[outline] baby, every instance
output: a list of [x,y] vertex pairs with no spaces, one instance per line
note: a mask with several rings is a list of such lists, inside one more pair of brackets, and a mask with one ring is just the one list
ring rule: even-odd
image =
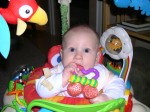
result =
[[[79,76],[83,76],[83,75],[89,79],[93,77],[96,74],[92,73],[87,74],[89,75],[84,75],[81,71],[81,67],[87,70],[91,68],[95,68],[99,73],[99,77],[97,78],[98,86],[97,84],[98,95],[95,97],[90,99],[90,102],[93,103],[103,102],[108,100],[120,98],[124,96],[125,85],[123,80],[107,70],[104,65],[100,64],[99,65],[100,55],[100,49],[99,51],[100,46],[99,41],[99,37],[96,32],[86,25],[81,25],[70,28],[65,34],[64,34],[62,42],[62,49],[60,53],[61,55],[62,62],[61,62],[55,67],[51,69],[44,68],[44,72],[45,76],[43,76],[39,79],[36,80],[36,90],[40,97],[45,98],[56,96],[56,95],[65,96],[71,97],[67,90],[67,88],[70,82],[69,83],[70,78],[74,73],[78,75]],[[85,95],[81,94],[79,95],[75,97],[85,97],[83,96]]]

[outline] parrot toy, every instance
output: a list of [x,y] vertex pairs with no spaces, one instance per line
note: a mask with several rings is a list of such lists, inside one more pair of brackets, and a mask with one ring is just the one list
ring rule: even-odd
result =
[[48,19],[46,12],[37,4],[36,0],[10,0],[7,8],[0,8],[0,52],[4,58],[7,58],[9,53],[10,47],[10,33],[9,28],[7,23],[12,24],[17,24],[17,28],[16,35],[20,36],[21,35],[24,33],[27,27],[27,26],[26,22],[35,23],[39,25],[45,25],[47,23]]

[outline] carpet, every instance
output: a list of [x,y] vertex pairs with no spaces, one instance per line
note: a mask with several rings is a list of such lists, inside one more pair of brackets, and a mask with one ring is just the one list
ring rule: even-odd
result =
[[129,79],[131,83],[131,84],[133,87],[134,92],[134,96],[135,98],[149,107],[150,107],[150,87],[149,89],[150,83],[150,50],[140,47],[136,47],[135,49],[134,47],[133,55],[133,59],[131,69],[129,75]]
[[8,83],[15,69],[20,66],[26,64],[30,65],[35,67],[43,65],[45,63],[46,59],[47,56],[43,55],[40,50],[33,45],[27,38],[23,37],[16,37],[18,38],[13,38],[11,41],[11,47],[9,55],[7,59],[4,59],[0,54],[0,89],[1,87],[0,94],[0,107],[2,107],[3,103],[3,97],[4,93],[6,90],[8,86]]

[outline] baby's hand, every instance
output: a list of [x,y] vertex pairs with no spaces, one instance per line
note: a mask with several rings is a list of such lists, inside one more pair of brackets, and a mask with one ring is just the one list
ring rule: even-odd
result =
[[63,84],[63,88],[64,87],[67,85],[71,75],[72,75],[72,72],[73,74],[76,70],[76,66],[77,67],[75,63],[72,63],[66,66],[65,67],[63,71],[62,80]]
[[104,102],[110,100],[112,100],[112,98],[104,94],[99,94],[98,96],[92,99],[90,99],[90,102],[93,103],[97,103]]

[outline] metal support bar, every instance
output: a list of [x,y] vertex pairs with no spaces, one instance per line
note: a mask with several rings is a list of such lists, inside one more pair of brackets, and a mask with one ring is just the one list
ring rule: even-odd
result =
[[103,34],[102,33],[102,1],[100,0],[89,0],[89,25],[95,30],[96,30],[99,35]]
[[54,1],[56,0],[48,0],[48,9],[49,13],[48,14],[49,20],[49,24],[50,34],[52,35],[56,35],[56,25],[55,22],[56,24],[55,19],[55,9],[54,5],[55,7]]

